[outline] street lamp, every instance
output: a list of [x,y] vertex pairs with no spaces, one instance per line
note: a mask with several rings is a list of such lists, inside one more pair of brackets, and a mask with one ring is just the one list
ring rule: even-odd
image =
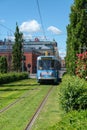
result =
[[22,72],[24,72],[24,40],[22,43]]

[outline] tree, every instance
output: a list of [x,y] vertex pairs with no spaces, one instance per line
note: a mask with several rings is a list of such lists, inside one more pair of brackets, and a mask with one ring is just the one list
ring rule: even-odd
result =
[[67,46],[66,59],[66,64],[67,72],[71,74],[75,74],[76,62],[77,57],[76,56],[77,53],[80,53],[84,50],[80,49],[84,46],[87,46],[87,0],[74,0],[74,4],[71,7],[70,22],[67,27],[67,44],[66,42]]
[[8,69],[7,60],[5,56],[1,56],[0,59],[0,73],[7,73],[7,67]]
[[23,47],[22,45],[23,41],[23,35],[19,30],[19,28],[17,24],[16,25],[16,30],[14,36],[15,34],[15,42],[13,46],[12,57],[13,65],[13,69],[18,72],[22,70],[22,61],[23,53],[22,48],[23,50],[22,46]]

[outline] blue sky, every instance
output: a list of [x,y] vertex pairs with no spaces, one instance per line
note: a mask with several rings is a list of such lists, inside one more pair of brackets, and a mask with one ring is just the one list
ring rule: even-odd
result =
[[[4,38],[8,38],[13,39],[14,33],[12,32],[15,32],[16,22],[17,22],[20,29],[23,33],[25,38],[32,39],[36,38],[34,37],[38,37],[42,40],[47,40],[51,41],[54,39],[57,41],[60,54],[60,56],[64,57],[65,56],[66,48],[66,43],[67,35],[66,26],[68,25],[69,21],[70,8],[74,1],[75,0],[13,0],[0,0],[0,39],[3,40]],[[39,11],[38,8],[38,3],[39,5]],[[43,30],[44,27],[44,32]],[[39,12],[40,10],[40,14]],[[45,36],[47,37],[44,37]]]

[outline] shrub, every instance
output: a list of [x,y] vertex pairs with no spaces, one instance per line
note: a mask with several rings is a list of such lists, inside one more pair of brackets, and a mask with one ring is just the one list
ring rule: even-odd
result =
[[78,78],[80,77],[72,76],[73,77],[68,76],[64,76],[63,78],[63,82],[62,82],[59,90],[60,90],[59,92],[60,96],[60,100],[62,107],[66,110],[64,111],[68,112],[72,110],[87,109],[87,85],[85,80]]
[[28,73],[24,72],[22,73],[10,73],[4,74],[0,74],[0,84],[8,83],[11,82],[23,79],[27,79],[28,77]]
[[67,114],[65,114],[65,115],[61,120],[61,121],[57,123],[53,126],[46,129],[47,130],[87,130],[87,109],[85,112],[84,110],[82,111],[77,112],[79,111],[72,111]]

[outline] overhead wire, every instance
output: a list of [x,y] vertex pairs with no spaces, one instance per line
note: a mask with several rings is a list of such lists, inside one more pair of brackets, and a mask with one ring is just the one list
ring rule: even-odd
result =
[[14,31],[6,26],[0,23],[1,26],[13,33],[14,33]]
[[9,34],[7,31],[8,38],[9,40],[10,35],[11,37],[13,33],[14,35],[14,31],[5,25],[4,26],[1,22],[0,25],[1,26],[7,30],[11,31],[10,32]]
[[44,38],[46,39],[45,31],[43,23],[42,17],[40,9],[39,2],[40,1],[36,0],[37,4],[38,10],[39,15],[42,27]]
[[[36,0],[38,11],[41,23],[42,27],[43,34],[45,39],[46,39],[45,31],[43,23],[42,17],[40,9],[39,2],[40,1]],[[1,26],[13,33],[14,33],[14,31],[8,27],[4,25],[1,23],[0,22],[0,26]]]

